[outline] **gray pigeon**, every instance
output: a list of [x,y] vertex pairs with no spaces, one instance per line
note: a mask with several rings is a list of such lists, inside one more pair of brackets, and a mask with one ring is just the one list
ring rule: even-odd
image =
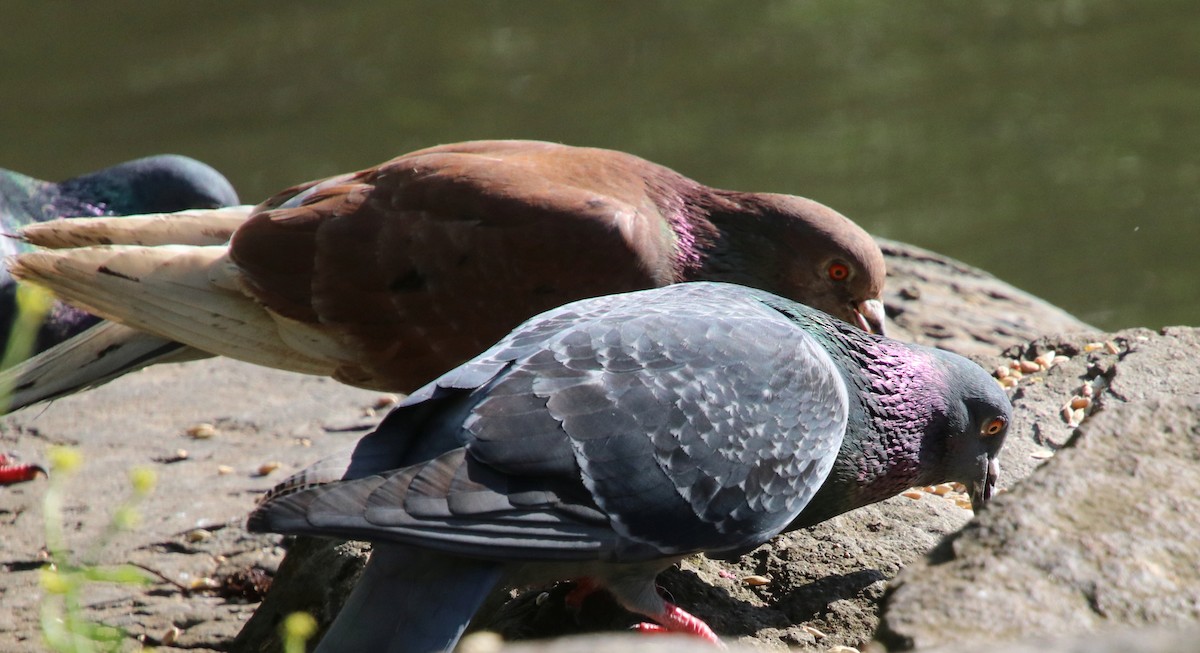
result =
[[977,505],[989,499],[1012,407],[987,372],[955,354],[870,335],[814,309],[758,290],[720,283],[691,283],[575,302],[531,318],[489,350],[412,394],[346,457],[321,462],[273,489],[248,519],[250,531],[332,536],[373,541],[375,547],[364,573],[318,650],[422,653],[452,648],[482,601],[494,587],[576,578],[609,590],[624,607],[655,622],[641,629],[682,631],[719,641],[705,623],[658,596],[656,574],[687,555],[703,552],[722,557],[746,553],[776,535],[891,496],[905,488],[954,480],[968,484]]

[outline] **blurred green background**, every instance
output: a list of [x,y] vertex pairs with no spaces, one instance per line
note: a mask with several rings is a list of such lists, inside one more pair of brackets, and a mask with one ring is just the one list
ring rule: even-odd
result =
[[1192,0],[787,1],[423,2],[69,2],[12,0],[1,9],[0,166],[54,180],[158,151],[190,154],[221,169],[250,203],[297,182],[367,166],[426,145],[478,138],[533,138],[629,150],[717,187],[802,194],[831,205],[877,234],[933,249],[981,267],[1103,328],[1200,323],[1200,4]]

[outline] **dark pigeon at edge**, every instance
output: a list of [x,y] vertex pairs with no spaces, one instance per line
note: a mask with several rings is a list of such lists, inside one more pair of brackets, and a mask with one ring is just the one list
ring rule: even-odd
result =
[[991,496],[1011,409],[1005,394],[982,368],[956,354],[870,335],[814,309],[756,290],[719,283],[695,283],[574,302],[526,321],[489,350],[414,393],[358,444],[350,456],[324,460],[273,489],[247,521],[250,530],[371,540],[375,545],[367,569],[317,650],[417,652],[451,649],[484,598],[496,586],[581,578],[611,591],[623,606],[668,628],[716,639],[707,625],[658,596],[656,574],[686,555],[702,552],[721,557],[737,556],[784,532],[884,499],[908,487],[956,480],[969,486],[977,506]]
[[[238,197],[232,185],[215,169],[197,160],[179,155],[157,155],[134,160],[55,183],[39,180],[10,170],[0,169],[0,232],[7,235],[17,234],[23,226],[62,217],[124,215],[173,212],[187,209],[216,208],[238,204]],[[98,318],[60,302],[55,302],[39,332],[33,353],[40,352],[82,331],[97,322]],[[5,267],[0,270],[0,335],[7,344],[14,323],[16,284]],[[0,254],[5,257],[33,249],[16,239],[0,237]]]

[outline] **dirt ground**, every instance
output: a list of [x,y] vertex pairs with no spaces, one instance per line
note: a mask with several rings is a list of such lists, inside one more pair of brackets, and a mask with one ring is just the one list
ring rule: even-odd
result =
[[[22,411],[0,420],[0,450],[19,454],[24,461],[45,463],[48,446],[71,445],[83,453],[83,466],[64,479],[64,527],[69,548],[82,558],[98,540],[116,508],[132,494],[127,470],[144,465],[157,472],[157,488],[140,506],[141,524],[101,545],[88,562],[140,564],[162,576],[148,587],[94,584],[86,594],[83,608],[87,617],[126,629],[131,636],[153,644],[174,637],[174,645],[194,650],[223,650],[256,605],[229,591],[202,589],[215,581],[235,590],[249,582],[237,573],[260,567],[272,570],[283,555],[276,536],[249,536],[241,526],[257,495],[292,472],[341,447],[350,445],[374,423],[373,408],[385,395],[351,388],[327,379],[280,372],[231,361],[213,360],[153,367],[92,391]],[[49,482],[41,480],[0,490],[0,626],[0,651],[40,651],[39,607],[43,599],[38,569],[44,563],[45,527],[42,504]],[[188,436],[189,427],[211,423],[216,432],[206,440]],[[278,462],[278,469],[261,476],[262,465]]]

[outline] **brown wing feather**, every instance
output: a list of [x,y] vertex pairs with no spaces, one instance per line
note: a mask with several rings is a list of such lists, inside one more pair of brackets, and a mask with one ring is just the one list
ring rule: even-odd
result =
[[419,151],[352,176],[355,182],[319,187],[297,207],[259,212],[234,236],[229,254],[244,274],[248,291],[272,311],[335,333],[355,354],[338,373],[340,379],[360,385],[410,390],[477,353],[531,315],[579,298],[669,284],[674,235],[646,191],[644,179],[659,168],[630,155],[581,157],[577,148],[499,142],[490,148],[485,144]]

